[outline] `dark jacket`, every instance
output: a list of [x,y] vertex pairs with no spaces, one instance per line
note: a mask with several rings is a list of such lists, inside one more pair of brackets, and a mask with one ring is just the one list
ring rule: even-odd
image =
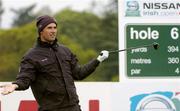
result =
[[89,75],[95,70],[99,63],[95,58],[83,66],[78,65],[78,61],[76,57],[69,49],[62,45],[57,44],[57,39],[52,45],[42,42],[38,39],[37,45],[33,48],[28,51],[23,58],[20,65],[20,71],[17,77],[15,82],[12,83],[19,85],[17,86],[19,86],[17,90],[25,90],[31,86],[32,91],[40,107],[40,109],[45,110],[51,109],[59,107],[66,107],[71,106],[77,104],[79,102],[75,87],[74,80],[81,80],[88,76]]

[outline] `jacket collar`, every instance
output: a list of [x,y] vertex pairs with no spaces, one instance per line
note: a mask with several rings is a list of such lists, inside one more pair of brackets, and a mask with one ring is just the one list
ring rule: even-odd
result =
[[58,41],[56,38],[55,41],[52,43],[54,44],[52,44],[45,42],[41,41],[40,38],[41,37],[38,37],[36,47],[40,47],[49,48],[56,49],[58,46],[57,40]]

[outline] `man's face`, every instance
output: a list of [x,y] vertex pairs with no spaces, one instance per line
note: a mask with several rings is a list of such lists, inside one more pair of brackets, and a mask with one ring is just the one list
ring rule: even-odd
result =
[[50,43],[54,43],[52,42],[56,39],[57,31],[57,27],[55,23],[51,23],[47,25],[40,33],[40,35],[41,41]]

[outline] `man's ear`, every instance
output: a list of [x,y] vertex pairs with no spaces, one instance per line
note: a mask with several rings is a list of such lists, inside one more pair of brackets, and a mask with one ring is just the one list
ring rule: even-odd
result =
[[40,33],[40,37],[42,35],[43,31],[41,31]]

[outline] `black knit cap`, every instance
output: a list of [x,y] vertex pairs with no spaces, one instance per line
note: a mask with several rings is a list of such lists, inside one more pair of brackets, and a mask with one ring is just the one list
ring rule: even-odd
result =
[[38,31],[39,35],[40,33],[45,27],[51,23],[55,23],[57,26],[57,23],[55,19],[55,18],[52,17],[47,15],[44,15],[39,17],[38,16],[36,24]]

